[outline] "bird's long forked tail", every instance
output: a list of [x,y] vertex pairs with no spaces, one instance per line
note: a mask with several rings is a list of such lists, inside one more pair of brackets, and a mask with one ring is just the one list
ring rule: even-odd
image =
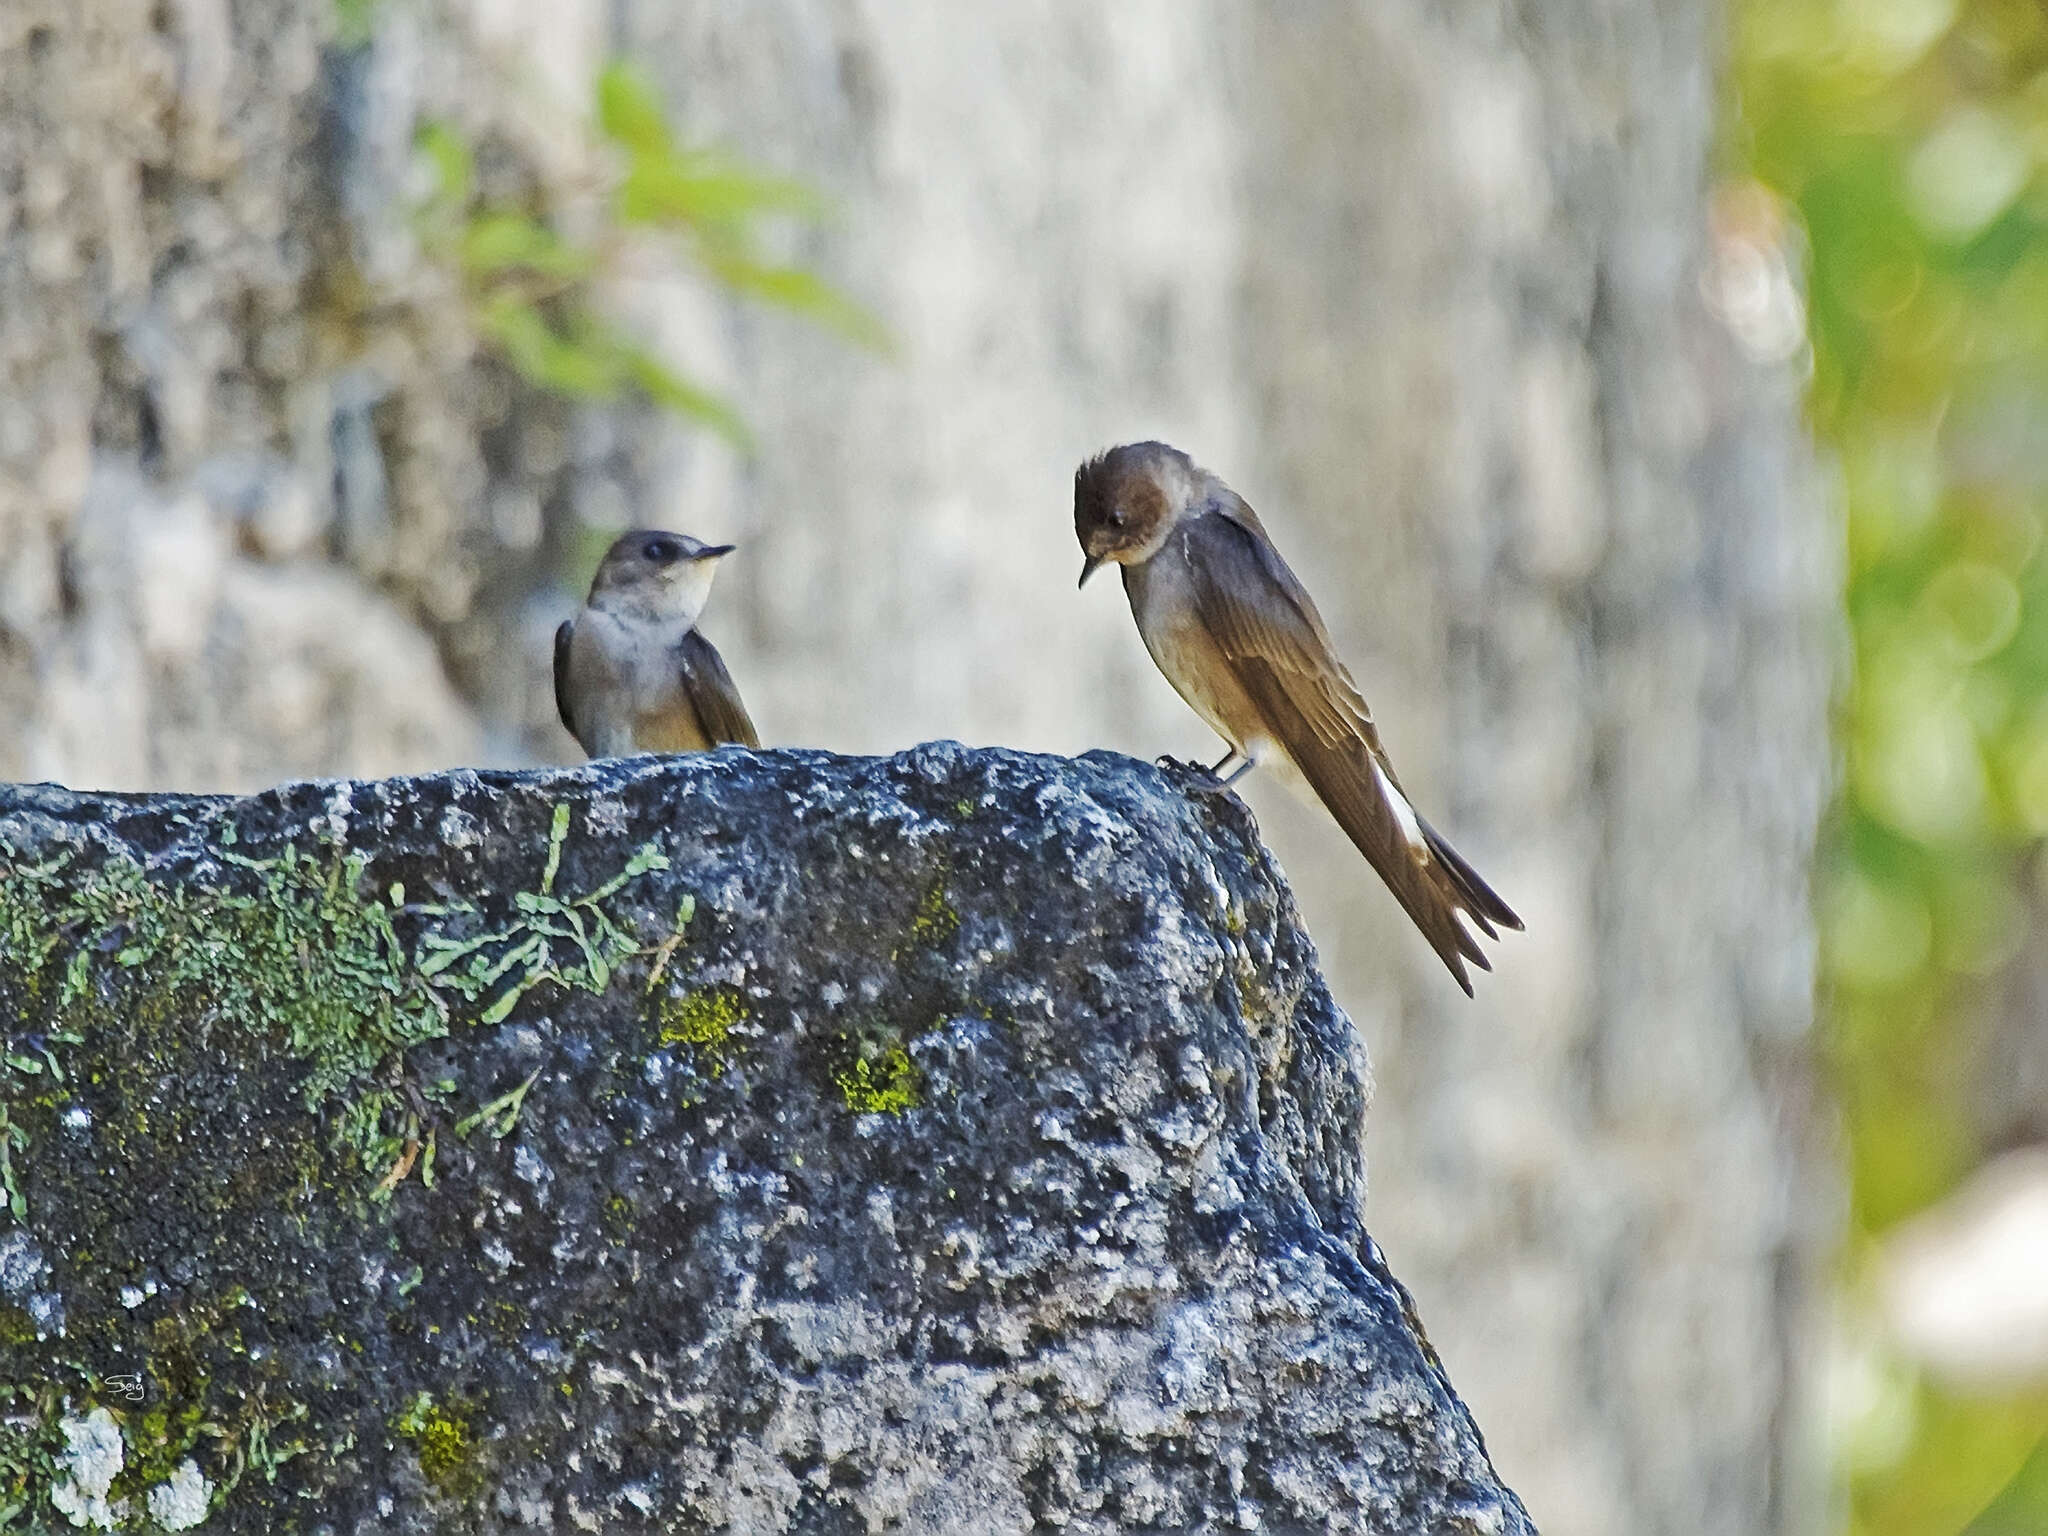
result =
[[[1498,939],[1500,928],[1524,932],[1524,922],[1487,883],[1419,813],[1416,818],[1432,856],[1447,875],[1462,899],[1460,905],[1489,938]],[[1477,962],[1486,970],[1491,966],[1482,958]]]
[[1350,838],[1371,863],[1468,997],[1475,994],[1465,961],[1490,972],[1491,964],[1466,920],[1488,938],[1498,938],[1501,928],[1523,931],[1523,921],[1434,828],[1415,811],[1390,776],[1381,770],[1362,742],[1335,748],[1318,743],[1321,748],[1294,755],[1295,765]]
[[1387,883],[1469,998],[1475,991],[1463,961],[1468,960],[1482,970],[1491,971],[1491,963],[1475,937],[1460,919],[1461,913],[1489,939],[1498,939],[1500,928],[1523,931],[1523,921],[1455,849],[1418,813],[1413,813],[1429,855],[1426,859],[1412,855],[1417,880]]

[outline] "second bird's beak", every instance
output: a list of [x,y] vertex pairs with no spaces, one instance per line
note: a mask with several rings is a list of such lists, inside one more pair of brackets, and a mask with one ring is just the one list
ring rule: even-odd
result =
[[721,546],[708,546],[701,548],[692,559],[698,560],[706,560],[719,558],[732,552],[736,549],[736,545],[729,544]]
[[1105,562],[1104,557],[1094,556],[1088,556],[1084,558],[1084,563],[1076,589],[1084,586],[1090,578]]

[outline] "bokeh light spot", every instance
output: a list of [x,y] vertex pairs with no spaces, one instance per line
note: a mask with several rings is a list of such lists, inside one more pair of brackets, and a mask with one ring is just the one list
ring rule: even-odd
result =
[[1921,143],[1907,164],[1908,189],[1916,216],[1932,235],[1961,242],[1979,233],[2012,203],[2026,184],[2032,164],[2023,138],[2000,118],[1980,106],[1966,105],[1953,110]]
[[2022,601],[2016,584],[2004,571],[1980,561],[1964,560],[1951,563],[1933,578],[1922,597],[1923,612],[1951,655],[1964,663],[1984,659],[2002,649],[2019,629]]
[[1894,986],[1913,975],[1925,964],[1932,946],[1932,919],[1926,904],[1916,892],[1881,883],[1860,870],[1848,869],[1828,883],[1823,904],[1823,938],[1829,973],[1847,986],[1875,989]]

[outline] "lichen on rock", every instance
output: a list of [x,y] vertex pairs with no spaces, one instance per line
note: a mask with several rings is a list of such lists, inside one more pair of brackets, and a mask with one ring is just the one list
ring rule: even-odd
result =
[[181,1461],[168,1480],[150,1490],[147,1502],[150,1518],[165,1530],[175,1532],[194,1528],[202,1524],[210,1511],[212,1488],[195,1461],[188,1457]]
[[[10,1164],[25,1215],[0,1240],[0,1319],[11,1331],[0,1395],[0,1530],[102,1514],[114,1529],[489,1531],[635,1528],[699,1530],[1528,1530],[1363,1226],[1364,1055],[1321,982],[1287,890],[1241,806],[1124,758],[1045,759],[939,743],[886,760],[787,752],[624,760],[569,771],[288,786],[244,801],[0,789],[0,1107],[34,1152]],[[116,1453],[79,1472],[70,1434]]]

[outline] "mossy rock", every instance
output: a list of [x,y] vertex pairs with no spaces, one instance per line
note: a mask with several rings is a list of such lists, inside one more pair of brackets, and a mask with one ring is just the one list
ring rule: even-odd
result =
[[0,1360],[0,1530],[42,1530],[83,1515],[122,1530],[299,1531],[1178,1529],[1527,1530],[1363,1228],[1365,1062],[1322,983],[1284,883],[1240,805],[1123,758],[1044,759],[937,744],[887,760],[744,751],[596,764],[574,771],[295,785],[243,801],[0,789]]

